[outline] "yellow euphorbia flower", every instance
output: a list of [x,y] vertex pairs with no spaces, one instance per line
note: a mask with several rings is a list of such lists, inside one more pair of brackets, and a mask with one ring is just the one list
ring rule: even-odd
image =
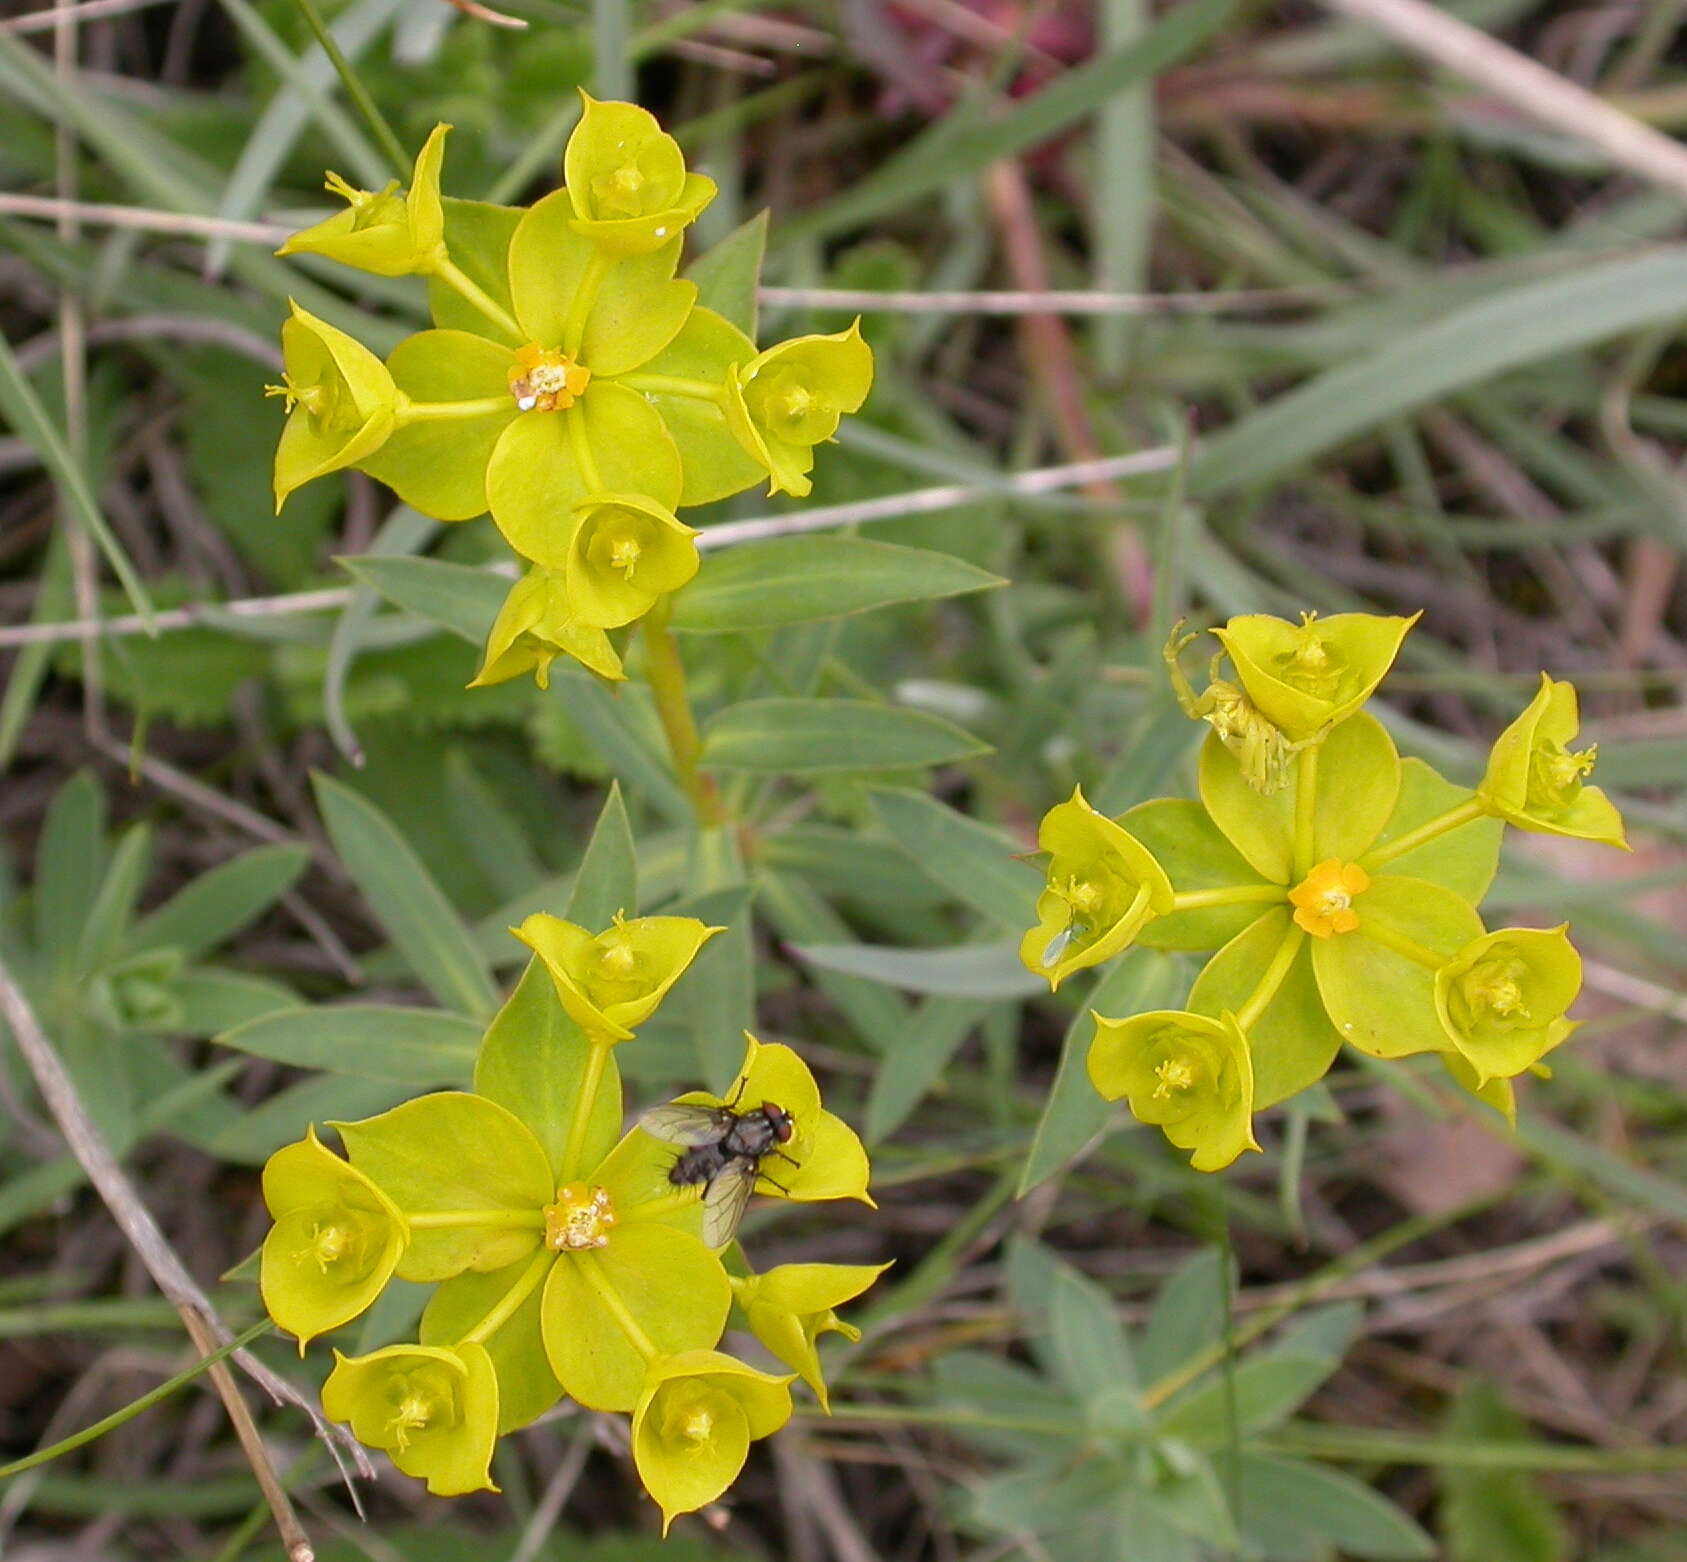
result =
[[860,1330],[838,1318],[835,1309],[865,1292],[890,1265],[848,1265],[810,1263],[781,1265],[762,1274],[731,1278],[735,1298],[756,1337],[775,1357],[798,1374],[829,1412],[829,1399],[816,1346],[820,1334],[836,1331],[853,1343],[861,1338]]
[[1620,813],[1600,788],[1585,784],[1596,763],[1596,745],[1577,752],[1568,749],[1579,729],[1578,699],[1572,683],[1556,681],[1543,672],[1539,690],[1527,709],[1504,731],[1494,745],[1477,797],[1488,812],[1522,829],[1591,840],[1628,849]]
[[1301,883],[1289,891],[1288,898],[1294,908],[1294,923],[1315,937],[1328,938],[1335,934],[1351,932],[1361,924],[1359,914],[1353,907],[1353,899],[1370,887],[1370,877],[1359,865],[1331,858],[1315,866]]
[[502,682],[531,671],[540,690],[549,688],[549,666],[559,654],[571,656],[593,673],[612,681],[624,679],[621,661],[603,630],[575,621],[562,573],[534,566],[511,588],[490,632],[480,671],[468,687],[482,687]]
[[1533,1067],[1545,1054],[1568,1038],[1577,1025],[1565,1015],[1581,988],[1581,959],[1567,938],[1567,925],[1552,929],[1502,928],[1474,941],[1435,974],[1435,1002],[1447,1036],[1476,1074],[1478,1088],[1494,1079],[1509,1079]]
[[598,101],[581,90],[585,110],[564,151],[564,179],[575,216],[572,227],[615,255],[639,255],[662,248],[694,220],[716,195],[716,184],[706,176],[687,172],[680,147],[649,112],[631,103]]

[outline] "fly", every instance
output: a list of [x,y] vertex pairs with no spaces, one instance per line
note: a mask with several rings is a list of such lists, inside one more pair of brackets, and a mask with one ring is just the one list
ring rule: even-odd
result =
[[702,1239],[709,1248],[722,1248],[733,1239],[761,1170],[761,1162],[770,1155],[791,1161],[780,1147],[792,1139],[795,1126],[789,1114],[771,1101],[742,1113],[729,1106],[712,1107],[677,1103],[655,1108],[642,1115],[639,1126],[654,1137],[683,1147],[668,1176],[675,1187],[702,1186],[704,1210]]
[[1073,919],[1051,939],[1041,958],[1041,966],[1046,969],[1054,967],[1074,940],[1083,937],[1088,931],[1087,925]]

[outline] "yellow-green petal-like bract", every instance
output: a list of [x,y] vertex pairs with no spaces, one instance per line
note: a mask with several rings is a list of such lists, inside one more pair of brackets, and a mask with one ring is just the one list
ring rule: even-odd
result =
[[574,211],[573,229],[615,255],[637,255],[661,248],[695,219],[717,193],[715,183],[703,175],[687,173],[681,148],[648,111],[632,103],[598,101],[582,90],[584,112],[565,148],[563,168],[566,188]]
[[1565,1014],[1581,989],[1582,964],[1562,925],[1554,929],[1503,928],[1476,939],[1436,972],[1434,986],[1436,1008],[1448,1039],[1475,1072],[1478,1088],[1494,1079],[1509,1079],[1527,1070],[1570,1035],[1576,1026]]
[[726,929],[709,926],[694,918],[666,916],[627,920],[617,916],[610,928],[595,936],[582,927],[545,913],[535,913],[512,931],[543,960],[565,1009],[592,1039],[617,1042],[629,1040],[695,958],[706,940]]
[[402,1472],[426,1480],[430,1493],[448,1497],[485,1489],[496,1490],[489,1467],[498,1432],[498,1392],[495,1372],[485,1347],[469,1340],[451,1347],[395,1345],[358,1358],[336,1354],[336,1364],[321,1392],[324,1410],[330,1420],[348,1424],[364,1445],[385,1450]]
[[290,493],[312,479],[363,461],[383,444],[396,425],[399,394],[388,368],[362,344],[290,301],[291,316],[282,326],[283,384],[266,388],[268,394],[283,396],[288,414],[276,451],[273,483],[278,513]]
[[346,210],[291,236],[276,253],[281,256],[317,254],[370,273],[389,277],[430,273],[445,256],[443,208],[440,191],[440,176],[448,124],[436,125],[417,156],[408,192],[400,196],[395,181],[378,192],[357,190],[335,175],[329,174],[326,188],[349,202]]
[[578,622],[601,630],[625,625],[645,614],[660,596],[680,589],[696,575],[700,560],[695,541],[697,531],[679,521],[669,510],[642,495],[599,493],[585,498],[576,508],[566,572],[568,606]]
[[1421,615],[1405,618],[1353,613],[1324,618],[1307,612],[1298,626],[1270,615],[1247,615],[1231,618],[1224,628],[1212,631],[1228,652],[1242,686],[1257,709],[1291,740],[1306,739],[1353,714],[1369,698],[1391,666],[1405,636]]
[[1171,882],[1151,853],[1120,825],[1094,809],[1076,787],[1069,800],[1050,809],[1039,826],[1039,846],[1050,855],[1047,886],[1036,902],[1037,924],[1021,939],[1020,957],[1028,969],[1048,979],[1052,990],[1075,971],[1101,963],[1126,948],[1151,918],[1172,911],[1174,894]]
[[780,1265],[762,1274],[733,1278],[734,1297],[757,1338],[779,1360],[799,1375],[815,1394],[823,1409],[829,1410],[829,1400],[816,1346],[817,1338],[825,1332],[839,1332],[852,1342],[860,1341],[860,1330],[838,1318],[835,1309],[865,1292],[890,1265],[845,1265],[822,1263]]
[[1255,1089],[1248,1043],[1234,1017],[1227,1013],[1217,1019],[1182,1011],[1154,1011],[1118,1021],[1095,1014],[1096,1032],[1088,1057],[1088,1072],[1097,1090],[1109,1100],[1126,1099],[1133,1115],[1143,1122],[1159,1126],[1173,1145],[1193,1152],[1191,1163],[1196,1170],[1212,1172],[1229,1165],[1244,1151],[1261,1149],[1250,1129]]
[[788,1421],[792,1410],[788,1378],[764,1373],[716,1350],[680,1353],[653,1361],[632,1419],[632,1446],[635,1464],[645,1488],[662,1509],[664,1535],[677,1515],[691,1512],[714,1500],[732,1484],[744,1465],[750,1442],[769,1436]]
[[532,672],[539,689],[549,689],[549,666],[559,654],[571,656],[596,675],[613,681],[625,678],[621,662],[604,630],[574,621],[562,574],[535,566],[513,585],[490,631],[480,670],[468,687],[486,687]]
[[1522,829],[1596,841],[1628,849],[1620,813],[1601,789],[1584,783],[1596,763],[1596,746],[1575,752],[1568,749],[1579,729],[1578,699],[1573,685],[1542,673],[1540,687],[1530,705],[1496,740],[1477,796],[1489,812]]
[[811,335],[782,342],[756,355],[726,380],[724,409],[728,425],[746,452],[764,468],[770,479],[769,490],[806,498],[813,486],[807,475],[814,463],[813,447],[832,438],[843,415],[858,411],[871,388],[874,370],[872,350],[861,335],[859,319],[846,331],[830,335]]
[[305,1140],[276,1150],[265,1165],[262,1182],[265,1203],[276,1222],[263,1243],[259,1283],[266,1310],[279,1326],[297,1336],[301,1356],[309,1340],[356,1318],[372,1304],[392,1276],[409,1238],[406,1222],[396,1205],[367,1177],[322,1145],[311,1127]]

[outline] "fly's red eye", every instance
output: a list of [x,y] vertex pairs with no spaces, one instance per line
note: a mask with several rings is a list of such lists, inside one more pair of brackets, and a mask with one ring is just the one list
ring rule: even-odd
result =
[[771,1103],[763,1103],[770,1123],[779,1143],[789,1142],[794,1132],[794,1125],[790,1116],[781,1108]]

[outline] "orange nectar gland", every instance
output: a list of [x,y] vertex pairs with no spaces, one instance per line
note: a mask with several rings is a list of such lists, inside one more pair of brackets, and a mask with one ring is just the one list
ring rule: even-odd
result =
[[1359,925],[1359,916],[1352,906],[1352,899],[1369,888],[1370,878],[1359,866],[1331,858],[1315,866],[1298,886],[1289,893],[1289,901],[1295,906],[1294,923],[1315,937],[1328,938],[1333,934],[1350,932]]
[[557,1202],[543,1208],[546,1244],[555,1251],[580,1251],[605,1247],[608,1243],[608,1230],[616,1224],[616,1217],[608,1191],[601,1187],[589,1188],[580,1183],[571,1183],[558,1188]]
[[591,378],[591,371],[562,350],[529,344],[518,351],[508,374],[510,391],[521,411],[555,411],[570,408],[586,388]]

